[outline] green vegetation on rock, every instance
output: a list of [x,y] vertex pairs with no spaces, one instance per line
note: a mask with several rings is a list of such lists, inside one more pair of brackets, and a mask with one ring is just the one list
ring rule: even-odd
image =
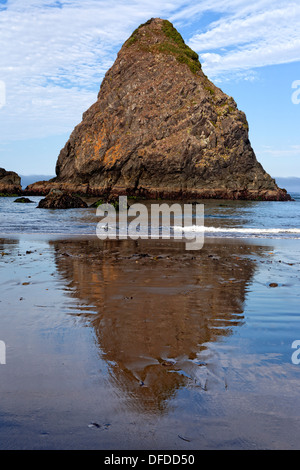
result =
[[178,62],[187,64],[192,72],[195,73],[201,69],[201,65],[199,61],[199,57],[197,53],[193,51],[190,47],[186,45],[181,35],[168,20],[163,20],[162,30],[166,37],[173,42],[164,43],[160,46],[164,49],[174,54]]
[[96,208],[103,204],[107,203],[107,201],[102,199],[99,200],[90,205],[89,207],[94,208]]
[[[172,23],[167,20],[163,20],[161,29],[167,40],[156,44],[149,45],[141,44],[141,49],[150,52],[159,52],[174,55],[178,62],[188,65],[193,74],[201,69],[201,65],[199,61],[199,57],[197,53],[193,51],[190,47],[186,45],[180,33],[173,27]],[[125,44],[127,48],[137,42],[139,35],[138,35],[140,28],[151,23],[151,19],[145,23],[140,25],[132,34]]]
[[203,87],[213,96],[215,95],[215,91],[210,87],[208,86]]

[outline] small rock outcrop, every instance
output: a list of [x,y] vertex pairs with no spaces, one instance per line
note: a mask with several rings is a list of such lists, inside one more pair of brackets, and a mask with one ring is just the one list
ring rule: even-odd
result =
[[62,209],[81,208],[85,208],[89,206],[80,198],[76,196],[54,189],[50,191],[50,193],[43,199],[38,203],[38,208],[55,209]]
[[5,194],[22,194],[21,180],[20,176],[16,173],[12,171],[6,171],[5,169],[1,168],[0,169],[0,193]]
[[33,201],[28,198],[24,197],[21,197],[14,200],[15,203],[21,203],[28,204],[26,203],[31,203],[35,202]]
[[187,46],[179,33],[168,20],[154,18],[137,28],[119,51],[116,61],[106,74],[101,85],[97,100],[83,115],[82,122],[76,126],[64,148],[60,152],[56,166],[56,178],[48,182],[35,183],[26,189],[32,194],[39,193],[45,194],[52,188],[97,196],[123,194],[153,198],[185,199],[194,198],[285,200],[291,199],[286,191],[279,188],[273,178],[266,173],[257,159],[249,141],[247,120],[245,114],[237,108],[235,101],[212,83],[202,71],[198,55]]

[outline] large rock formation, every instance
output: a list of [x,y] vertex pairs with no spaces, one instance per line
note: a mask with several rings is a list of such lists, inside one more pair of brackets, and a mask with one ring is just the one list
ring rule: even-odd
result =
[[49,182],[36,183],[28,187],[28,192],[47,193],[51,187],[82,193],[101,195],[109,193],[114,195],[123,194],[140,195],[152,198],[210,198],[286,200],[290,198],[286,191],[279,189],[275,182],[264,170],[256,158],[248,137],[248,124],[244,113],[238,110],[234,99],[225,94],[211,82],[202,71],[197,54],[190,49],[170,22],[156,18],[140,26],[123,45],[114,64],[106,74],[101,86],[97,101],[83,115],[82,122],[75,128],[57,160],[56,171],[57,177]]
[[5,194],[18,194],[22,193],[21,180],[20,176],[16,173],[12,171],[6,171],[5,169],[1,168],[0,169],[0,193]]

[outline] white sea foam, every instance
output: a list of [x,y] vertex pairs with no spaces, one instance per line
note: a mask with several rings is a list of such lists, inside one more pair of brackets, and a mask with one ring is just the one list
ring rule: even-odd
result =
[[228,228],[220,227],[210,227],[195,225],[190,226],[186,227],[175,226],[173,230],[180,230],[198,232],[202,232],[203,230],[206,232],[213,232],[246,233],[300,233],[300,228],[260,228],[252,227],[238,228],[232,227]]
[[174,226],[174,230],[182,230],[185,232],[201,232],[203,231],[208,233],[231,234],[247,234],[251,235],[286,234],[300,234],[300,228],[261,228],[251,227],[239,228],[231,227],[233,228],[224,227],[202,226],[193,225],[191,226],[182,227],[180,226]]

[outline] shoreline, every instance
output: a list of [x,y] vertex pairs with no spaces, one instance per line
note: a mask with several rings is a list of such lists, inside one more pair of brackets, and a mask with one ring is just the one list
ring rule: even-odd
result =
[[[126,239],[113,238],[105,240],[99,239],[96,234],[88,233],[75,233],[41,232],[0,232],[0,239],[18,239],[22,237],[31,239],[33,237],[38,240],[39,239],[47,240],[70,239],[80,240],[89,239],[102,242],[121,242],[125,241],[134,242],[146,242],[155,244],[168,243],[172,243],[176,244],[180,243],[184,245],[191,240],[183,237],[180,240],[172,238],[168,239],[158,238],[160,239],[154,238],[140,239],[134,240],[129,237]],[[204,237],[204,243],[214,243],[212,242],[220,243],[224,242],[225,243],[230,242],[234,243],[238,241],[256,244],[257,243],[269,243],[273,241],[280,242],[292,242],[300,241],[300,237],[294,237],[290,236],[286,237],[282,236],[277,237],[273,235],[267,236],[262,235],[258,236],[234,236],[229,235],[223,236],[210,234],[210,235]],[[201,250],[190,250],[196,252]]]

